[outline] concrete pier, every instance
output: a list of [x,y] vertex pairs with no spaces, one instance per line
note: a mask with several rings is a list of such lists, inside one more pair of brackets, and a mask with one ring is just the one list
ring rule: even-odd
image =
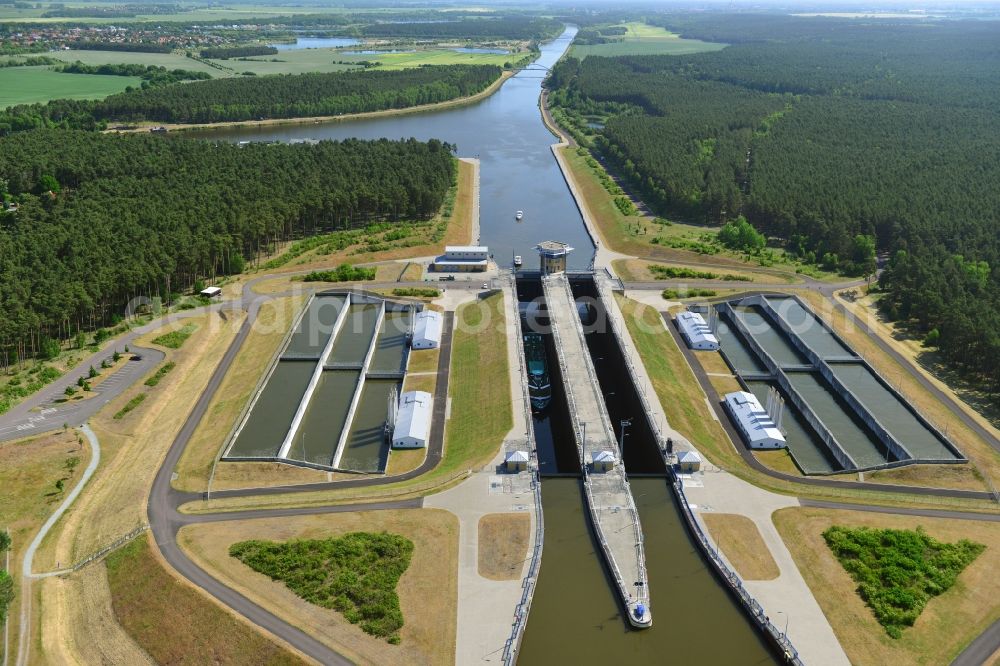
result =
[[[592,523],[632,626],[647,627],[652,624],[642,530],[612,426],[586,344],[575,301],[565,274],[545,276],[542,281],[550,320],[583,474],[585,491]],[[608,463],[601,462],[602,454],[612,458]]]

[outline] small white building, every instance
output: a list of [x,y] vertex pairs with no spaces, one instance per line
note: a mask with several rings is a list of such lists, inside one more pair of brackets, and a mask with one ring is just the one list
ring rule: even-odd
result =
[[445,246],[445,254],[434,259],[433,265],[434,271],[445,272],[481,272],[487,270],[489,258],[489,248],[485,246]]
[[530,458],[526,451],[516,450],[510,452],[505,456],[504,465],[506,472],[519,472],[527,470]]
[[220,287],[215,286],[211,286],[204,289],[200,292],[200,295],[209,298],[213,298],[221,295],[222,291]]
[[682,473],[691,473],[699,471],[702,463],[702,458],[696,451],[681,451],[677,456],[678,471]]
[[749,392],[739,391],[725,395],[725,405],[733,420],[749,447],[753,449],[778,449],[786,446],[786,441],[783,435],[770,416],[763,408],[756,396]]
[[688,311],[678,313],[675,317],[679,330],[690,348],[698,350],[719,350],[719,341],[700,313]]
[[392,437],[392,447],[397,448],[423,448],[427,446],[430,430],[432,410],[432,397],[430,393],[423,391],[411,391],[401,394]]
[[415,319],[413,334],[411,341],[411,347],[414,349],[431,349],[440,347],[442,332],[442,316],[440,312],[429,310],[418,312]]
[[616,462],[616,458],[613,452],[605,450],[592,453],[592,469],[596,472],[607,472],[612,470],[615,466]]

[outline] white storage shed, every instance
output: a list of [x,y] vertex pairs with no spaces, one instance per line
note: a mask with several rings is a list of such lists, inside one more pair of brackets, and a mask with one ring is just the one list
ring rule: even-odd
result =
[[410,346],[414,349],[427,349],[438,348],[441,342],[442,328],[442,316],[440,312],[429,310],[424,310],[416,315],[413,335]]
[[423,391],[411,391],[403,393],[400,397],[399,407],[392,436],[392,447],[397,448],[423,448],[427,446],[430,430],[432,410],[432,397],[430,393]]
[[692,349],[701,350],[719,350],[719,342],[700,313],[686,311],[677,314],[675,318],[681,333],[687,343]]
[[725,396],[725,405],[738,429],[749,447],[755,449],[778,449],[786,446],[786,441],[783,435],[770,416],[762,406],[756,396],[749,392],[740,391],[730,393]]

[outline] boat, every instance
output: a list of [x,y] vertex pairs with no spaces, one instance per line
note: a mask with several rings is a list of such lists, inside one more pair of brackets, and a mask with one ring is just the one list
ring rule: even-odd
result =
[[522,259],[521,255],[515,255],[513,261],[514,267],[518,267],[522,265]]
[[519,210],[518,210],[515,215],[515,219],[519,221],[522,220],[522,219],[524,215],[523,211]]
[[552,394],[547,364],[545,345],[542,335],[537,333],[529,333],[524,336],[524,344],[527,367],[529,395],[532,408],[537,411],[545,410],[551,400]]

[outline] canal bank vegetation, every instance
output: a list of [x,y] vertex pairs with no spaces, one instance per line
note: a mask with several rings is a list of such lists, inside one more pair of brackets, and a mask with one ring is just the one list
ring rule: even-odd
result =
[[170,575],[154,552],[147,537],[143,535],[108,556],[102,566],[106,566],[115,617],[128,634],[158,663],[188,665],[211,663],[290,665],[308,663],[296,653],[272,640],[188,584]]
[[[189,557],[220,581],[357,663],[402,664],[445,664],[454,660],[457,621],[458,519],[450,512],[432,509],[351,512],[263,519],[186,526],[179,532],[178,541]],[[393,587],[404,622],[398,633],[399,644],[391,644],[384,639],[366,633],[342,615],[305,600],[280,581],[235,562],[229,553],[231,545],[250,539],[287,543],[297,540],[323,541],[340,538],[355,532],[387,532],[405,539],[413,544],[408,566]]]
[[[44,340],[72,340],[81,332],[119,323],[128,302],[137,297],[161,298],[169,304],[201,279],[238,273],[283,241],[327,231],[434,218],[441,209],[458,169],[448,144],[433,140],[320,142],[316,145],[245,145],[174,140],[152,135],[107,135],[72,131],[50,130],[18,133],[0,140],[0,196],[19,204],[14,211],[0,213],[0,246],[8,248],[0,273],[0,350],[10,363],[44,353]],[[45,300],[25,296],[46,293]]]
[[283,583],[299,597],[313,604],[338,611],[352,624],[357,624],[364,632],[396,644],[400,643],[399,630],[405,625],[396,590],[397,583],[409,566],[414,544],[407,538],[391,533],[352,532],[337,538],[303,540],[299,539],[283,542],[253,540],[234,543],[229,548],[229,555],[256,571]]
[[[774,523],[852,663],[859,665],[897,663],[932,664],[950,663],[969,643],[1000,617],[1000,581],[995,574],[1000,566],[1000,523],[904,516],[876,513],[794,507],[779,510],[773,516]],[[850,529],[924,531],[926,537],[938,542],[955,543],[966,540],[985,545],[985,549],[958,575],[950,589],[932,598],[910,627],[903,630],[899,638],[892,638],[860,595],[847,592],[858,588],[858,584],[827,544],[824,535],[835,526]],[[918,553],[912,559],[915,565],[923,553]],[[886,544],[878,543],[874,550],[884,549]],[[794,628],[795,618],[792,614],[789,621]]]

